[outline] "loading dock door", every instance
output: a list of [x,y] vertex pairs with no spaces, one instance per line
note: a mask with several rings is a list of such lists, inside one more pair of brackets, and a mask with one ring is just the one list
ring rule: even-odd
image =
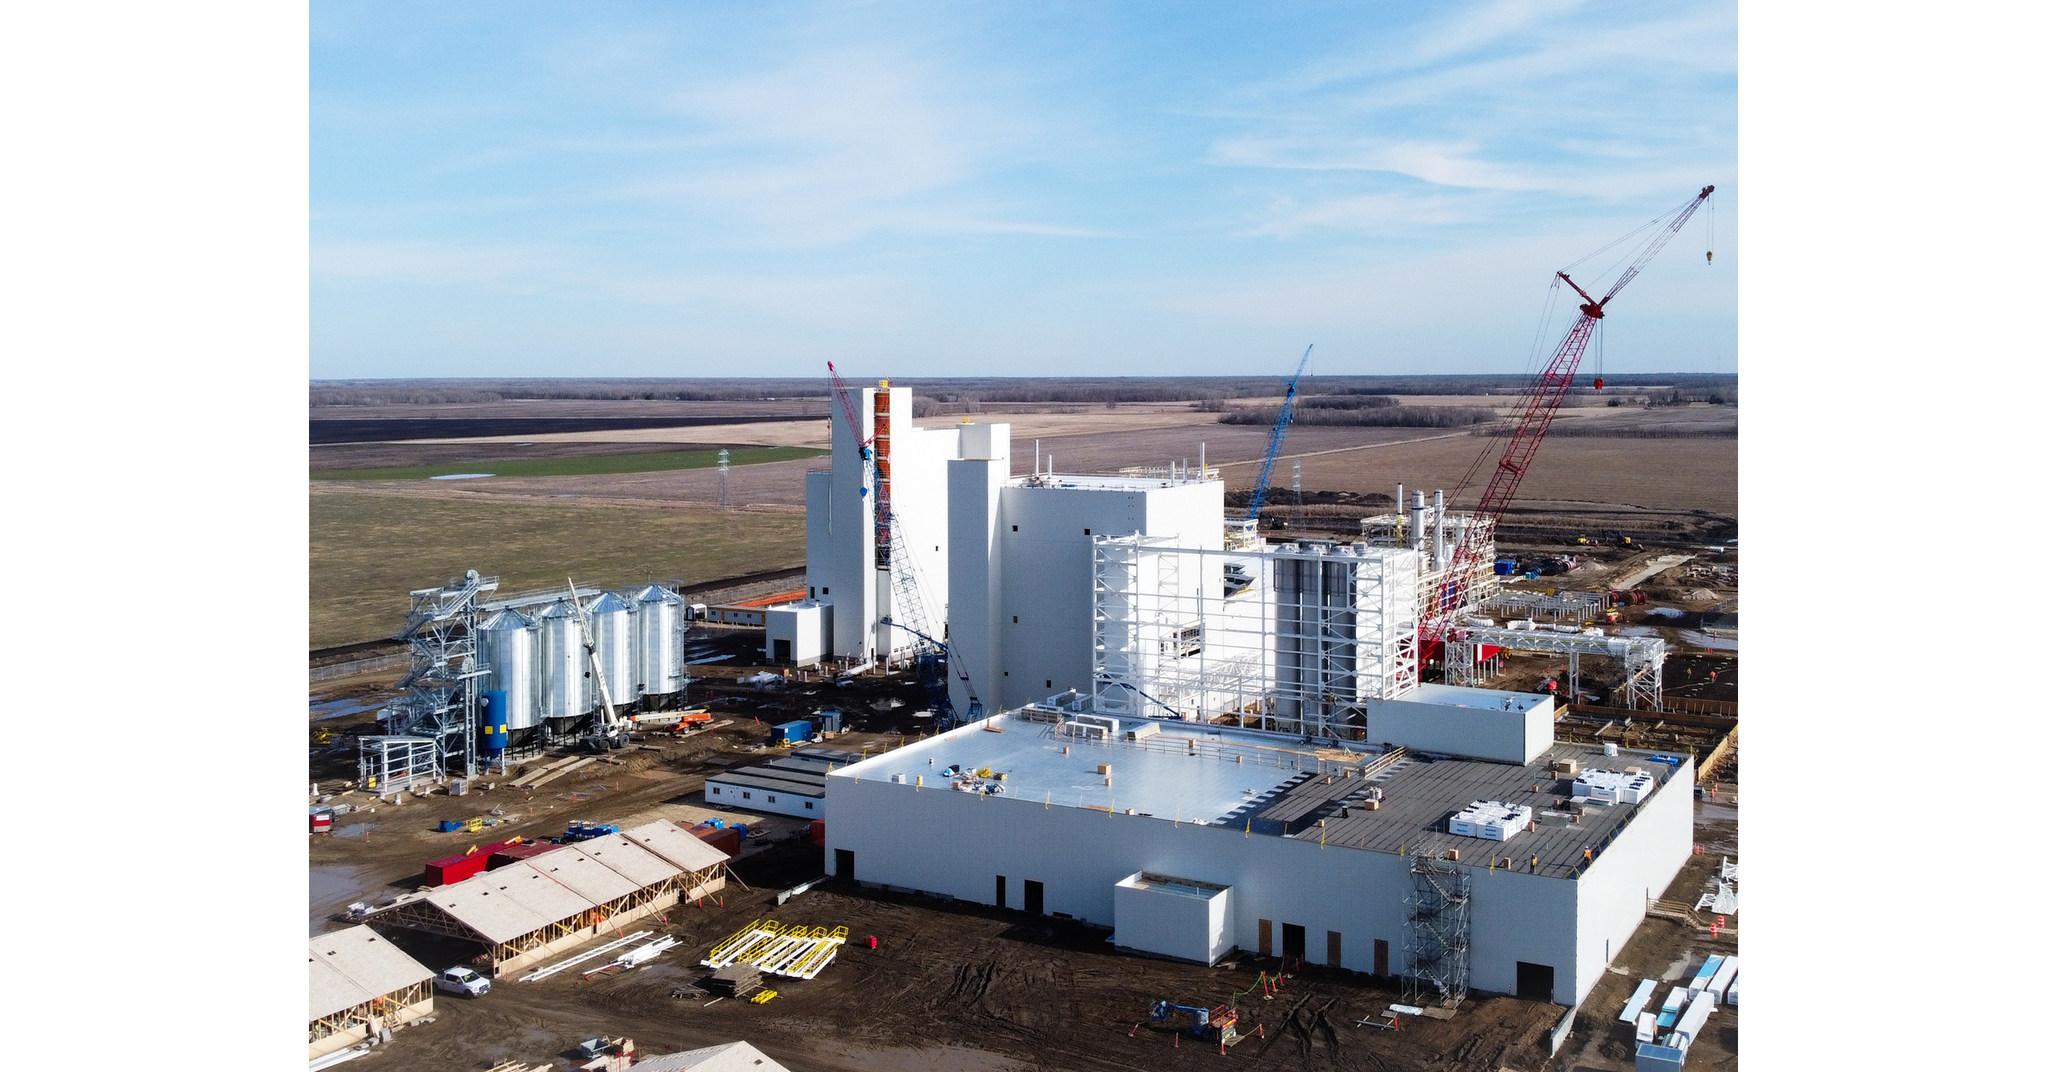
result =
[[1516,982],[1516,996],[1524,999],[1545,1002],[1554,1002],[1554,966],[1517,961]]
[[1031,914],[1040,915],[1044,914],[1044,906],[1043,883],[1036,880],[1024,880],[1024,911]]
[[836,858],[836,877],[842,880],[855,881],[855,874],[854,867],[855,855],[853,850],[845,849],[835,850]]
[[1387,940],[1379,939],[1374,941],[1374,974],[1382,978],[1389,976],[1389,944]]
[[778,638],[773,641],[773,654],[772,661],[776,663],[786,663],[791,661],[791,645],[789,640]]
[[1258,954],[1262,957],[1270,956],[1272,947],[1271,936],[1271,920],[1260,919],[1258,930]]
[[996,878],[995,895],[995,907],[1002,908],[1007,908],[1006,893],[1006,876],[999,874]]
[[1341,947],[1341,936],[1339,932],[1329,931],[1327,935],[1327,965],[1332,968],[1342,968]]

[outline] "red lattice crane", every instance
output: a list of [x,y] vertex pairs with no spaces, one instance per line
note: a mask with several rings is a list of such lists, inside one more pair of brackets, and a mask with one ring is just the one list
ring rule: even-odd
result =
[[875,547],[877,568],[890,568],[892,532],[889,495],[890,465],[888,450],[890,417],[885,379],[881,384],[883,390],[876,395],[874,432],[861,438],[862,424],[858,407],[854,404],[850,391],[832,363],[828,361],[828,368],[835,395],[844,414],[850,434],[857,438],[863,473],[862,496],[867,494],[864,475],[869,465],[873,467],[875,482]]
[[1619,275],[1604,296],[1596,300],[1561,270],[1556,276],[1584,299],[1579,315],[1540,375],[1518,401],[1508,424],[1513,428],[1479,503],[1434,591],[1425,594],[1420,624],[1420,638],[1423,650],[1446,639],[1461,594],[1476,582],[1479,569],[1491,566],[1478,560],[1481,548],[1489,546],[1498,522],[1513,497],[1572,382],[1583,355],[1609,303],[1678,232],[1716,188],[1710,184],[1677,210]]

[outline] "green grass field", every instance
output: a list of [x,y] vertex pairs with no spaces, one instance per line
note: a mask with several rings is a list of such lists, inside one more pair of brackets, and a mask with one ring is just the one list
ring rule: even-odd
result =
[[[505,477],[608,475],[708,468],[718,465],[717,450],[686,450],[551,458],[488,458],[431,465],[365,469],[314,471],[311,479],[331,481],[409,480],[468,473],[483,473]],[[806,448],[780,447],[747,447],[730,450],[729,462],[734,466],[774,462],[828,455],[828,451]]]
[[484,497],[434,498],[331,485],[310,495],[309,648],[319,648],[388,637],[402,629],[410,590],[444,584],[467,569],[501,577],[501,594],[561,586],[572,576],[579,587],[614,587],[679,577],[686,585],[759,571],[800,566],[804,557],[804,518],[801,508],[753,508],[731,511],[700,508],[491,501]]

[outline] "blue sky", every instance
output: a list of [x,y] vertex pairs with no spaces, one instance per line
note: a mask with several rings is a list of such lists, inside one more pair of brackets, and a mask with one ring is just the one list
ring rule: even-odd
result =
[[1537,340],[1552,273],[1716,183],[1715,200],[1613,304],[1603,345],[1605,371],[1736,371],[1736,5],[1502,0],[1414,5],[1347,3],[483,3],[426,5],[315,0],[310,9],[310,370],[313,377],[818,375],[829,358],[851,375],[1285,375],[1311,342],[1314,373],[1522,372],[1556,340]]

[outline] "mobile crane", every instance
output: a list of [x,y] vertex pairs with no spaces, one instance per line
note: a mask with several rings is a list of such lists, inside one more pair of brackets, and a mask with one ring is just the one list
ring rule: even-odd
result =
[[1285,397],[1269,436],[1267,448],[1248,506],[1246,521],[1255,523],[1268,491],[1271,471],[1288,428],[1293,421],[1298,384],[1313,349],[1312,343],[1304,353],[1293,376],[1288,382]]
[[583,644],[601,700],[601,710],[583,742],[591,751],[600,753],[629,744],[631,739],[628,725],[617,717],[587,617],[578,592],[571,577],[569,584],[571,599],[582,635]]
[[[1716,189],[1708,184],[1685,204],[1644,226],[1662,225],[1617,278],[1603,297],[1595,299],[1562,270],[1555,276],[1584,299],[1577,318],[1538,377],[1520,397],[1509,423],[1512,430],[1473,516],[1433,592],[1426,593],[1419,628],[1422,649],[1441,646],[1450,635],[1462,593],[1469,591],[1477,580],[1482,547],[1491,547],[1491,538],[1569,389],[1592,335],[1606,315],[1606,306],[1668,243]],[[1459,486],[1460,492],[1491,453],[1491,446],[1474,463]],[[1603,387],[1603,381],[1595,380],[1595,388]]]

